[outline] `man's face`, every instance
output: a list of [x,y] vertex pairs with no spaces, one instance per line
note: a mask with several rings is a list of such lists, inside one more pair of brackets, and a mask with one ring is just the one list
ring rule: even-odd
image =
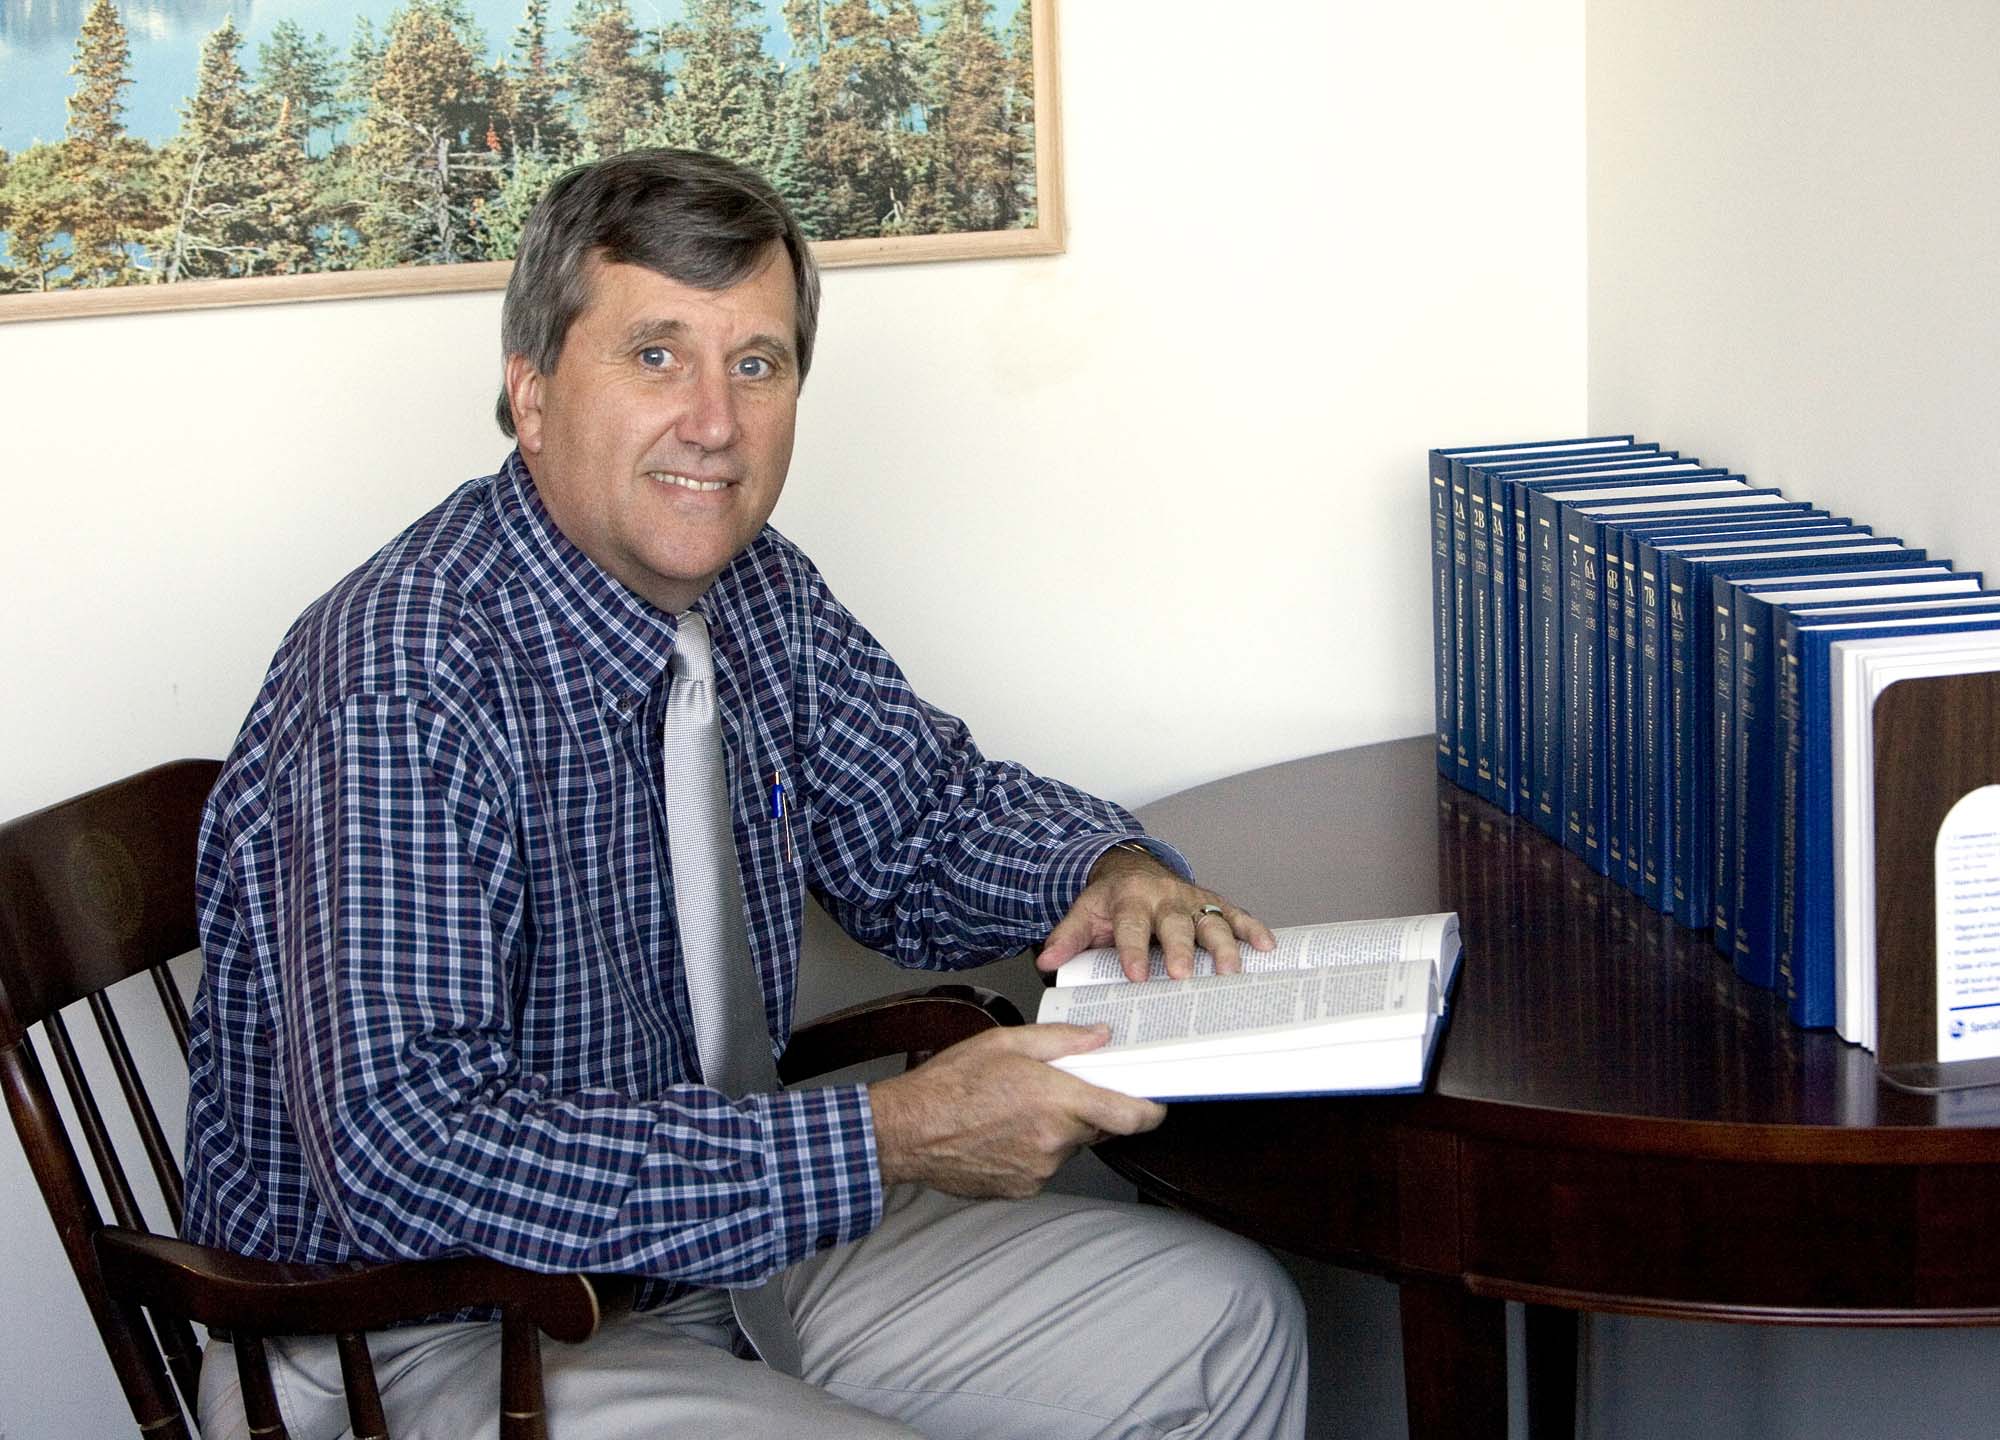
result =
[[794,281],[786,252],[774,242],[759,270],[731,287],[714,292],[685,285],[643,267],[587,261],[591,300],[571,326],[553,374],[539,374],[521,355],[507,357],[506,376],[520,447],[544,504],[566,537],[612,576],[657,607],[674,614],[687,609],[760,530],[780,497],[793,448],[798,391]]

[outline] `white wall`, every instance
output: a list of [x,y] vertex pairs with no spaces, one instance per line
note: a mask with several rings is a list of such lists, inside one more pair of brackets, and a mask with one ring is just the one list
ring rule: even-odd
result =
[[2000,349],[2000,8],[1983,0],[1768,0],[1748,5],[1725,0],[1592,0],[1588,8],[1590,424],[1635,428],[1991,572],[2000,566],[2000,517],[1977,454],[1989,445]]
[[[1985,458],[2000,370],[2000,9],[1984,0],[1675,0],[1589,0],[1588,41],[1590,428],[1634,429],[1808,498],[2000,578],[2000,513]],[[1780,1440],[1828,1434],[1989,1437],[2000,1409],[2000,1334],[1992,1331],[1835,1333],[1607,1320],[1595,1323],[1589,1391],[1593,1436]]]
[[[1071,0],[1060,16],[1072,245],[1061,258],[833,272],[792,485],[777,515],[934,699],[968,716],[984,744],[1131,804],[1262,763],[1430,728],[1422,452],[1427,446],[1578,429],[1584,415],[1582,0],[1257,7],[1233,25],[1208,4]],[[168,756],[225,750],[283,628],[304,604],[461,479],[491,470],[504,451],[490,420],[498,295],[470,295],[0,326],[0,406],[6,457],[0,646],[0,816],[17,813]],[[18,1155],[0,1143],[0,1248],[10,1267],[0,1352],[0,1433],[11,1439],[122,1432],[121,1408]],[[1474,229],[1460,214],[1502,211],[1511,223]]]

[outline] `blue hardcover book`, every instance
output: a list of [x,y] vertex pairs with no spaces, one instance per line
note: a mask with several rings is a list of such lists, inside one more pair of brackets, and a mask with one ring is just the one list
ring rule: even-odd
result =
[[1473,788],[1473,736],[1470,715],[1471,672],[1471,620],[1468,590],[1470,581],[1470,512],[1467,481],[1462,467],[1454,466],[1450,483],[1452,526],[1452,612],[1453,648],[1451,690],[1452,724],[1452,780],[1465,790]]
[[[1676,917],[1693,929],[1716,924],[1715,881],[1723,859],[1717,854],[1716,773],[1719,747],[1725,753],[1733,727],[1733,709],[1718,715],[1715,688],[1715,620],[1710,592],[1712,575],[1774,576],[1818,563],[1822,556],[1839,556],[1843,574],[1911,566],[1922,560],[1922,553],[1863,533],[1838,540],[1815,538],[1811,546],[1789,546],[1776,542],[1751,550],[1668,550],[1661,561],[1670,596],[1670,711],[1676,718],[1678,757],[1674,795],[1677,866]],[[1676,602],[1682,607],[1678,624],[1671,617]],[[1718,937],[1718,946],[1727,955],[1726,937]]]
[[1434,651],[1434,704],[1438,770],[1449,778],[1455,774],[1453,763],[1454,718],[1452,708],[1453,658],[1452,625],[1454,612],[1451,573],[1451,497],[1448,456],[1435,448],[1430,453],[1430,495],[1432,614],[1432,635]]
[[1483,484],[1469,483],[1467,493],[1469,512],[1469,578],[1465,592],[1471,607],[1467,656],[1471,677],[1467,716],[1473,732],[1470,750],[1473,792],[1491,803],[1495,797],[1493,778],[1493,718],[1491,545],[1488,520],[1488,501]]
[[[1470,519],[1464,475],[1467,462],[1495,462],[1505,459],[1550,460],[1596,452],[1622,450],[1630,441],[1630,435],[1539,442],[1438,448],[1429,453],[1429,469],[1432,486],[1433,630],[1442,643],[1434,664],[1440,771],[1464,784],[1471,774],[1470,735],[1466,712],[1468,671],[1463,664],[1470,642],[1465,590],[1469,580]],[[1468,742],[1462,755],[1457,742],[1462,734]]]
[[1612,753],[1610,759],[1610,843],[1612,847],[1612,869],[1624,864],[1623,886],[1633,894],[1644,894],[1640,845],[1638,778],[1638,562],[1624,550],[1624,538],[1620,536],[1617,553],[1606,556],[1606,564],[1618,563],[1618,649],[1610,654],[1612,681]]
[[1480,660],[1489,677],[1482,715],[1488,733],[1476,759],[1484,763],[1490,776],[1491,793],[1485,797],[1510,815],[1515,809],[1511,736],[1513,720],[1509,669],[1510,639],[1506,622],[1510,612],[1511,587],[1507,570],[1512,551],[1505,524],[1505,495],[1495,495],[1489,478],[1488,529],[1487,630]]
[[[1982,592],[1940,601],[1916,600],[1858,605],[1792,608],[1778,615],[1776,644],[1782,679],[1779,713],[1782,757],[1780,843],[1785,862],[1779,876],[1779,945],[1792,1021],[1813,1028],[1839,1024],[1842,1014],[1835,968],[1834,835],[1828,678],[1829,646],[1836,640],[1944,628],[1979,628],[2000,625],[2000,592]],[[1842,1026],[1846,1039],[1863,1038]]]
[[1604,756],[1600,766],[1605,778],[1605,827],[1603,837],[1608,876],[1625,884],[1626,863],[1623,844],[1625,824],[1624,762],[1620,751],[1621,737],[1626,733],[1629,707],[1625,658],[1626,574],[1614,531],[1609,544],[1600,528],[1600,548],[1603,625],[1604,700],[1606,711]]
[[1590,528],[1585,522],[1564,520],[1565,565],[1561,641],[1565,679],[1563,761],[1565,820],[1564,843],[1600,874],[1608,871],[1608,857],[1601,841],[1606,816],[1601,764],[1606,719],[1603,692],[1603,621],[1601,557],[1598,547],[1583,538]]
[[1933,578],[1863,578],[1829,585],[1813,581],[1758,582],[1718,578],[1714,583],[1716,604],[1730,606],[1735,642],[1731,658],[1736,708],[1732,834],[1728,850],[1735,855],[1735,885],[1729,900],[1733,963],[1740,977],[1765,988],[1779,988],[1790,965],[1779,956],[1777,908],[1781,849],[1778,831],[1781,775],[1777,705],[1779,682],[1773,611],[1799,603],[1930,597],[1976,592],[1981,584],[1978,572],[1955,572]]

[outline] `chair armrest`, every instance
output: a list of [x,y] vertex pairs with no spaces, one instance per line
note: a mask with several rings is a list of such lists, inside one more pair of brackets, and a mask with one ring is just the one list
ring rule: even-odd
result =
[[997,992],[965,983],[948,983],[864,1003],[825,1015],[797,1029],[778,1064],[780,1078],[788,1084],[866,1061],[902,1053],[914,1064],[938,1050],[998,1025],[1020,1025],[1024,1019],[1013,1002]]
[[535,1273],[481,1257],[446,1257],[432,1260],[338,1265],[307,1265],[260,1260],[171,1238],[110,1225],[95,1235],[100,1265],[113,1292],[220,1329],[264,1335],[354,1333],[471,1306],[500,1306],[520,1312],[551,1338],[577,1344],[594,1334],[605,1314],[629,1308],[636,1286],[630,1277]]

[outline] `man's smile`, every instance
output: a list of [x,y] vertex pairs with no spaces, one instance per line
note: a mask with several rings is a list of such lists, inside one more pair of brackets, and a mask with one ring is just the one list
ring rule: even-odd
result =
[[657,482],[701,493],[708,493],[724,490],[734,482],[727,480],[706,480],[677,473],[662,471],[649,471],[647,477]]

